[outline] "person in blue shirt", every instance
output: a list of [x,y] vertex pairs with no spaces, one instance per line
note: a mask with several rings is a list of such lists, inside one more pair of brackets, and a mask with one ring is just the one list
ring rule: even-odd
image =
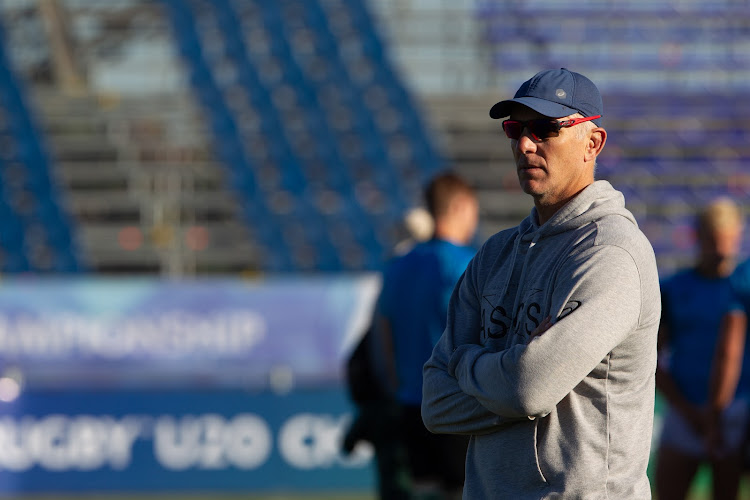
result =
[[421,418],[422,386],[422,369],[446,326],[448,304],[455,285],[476,252],[470,245],[478,226],[479,206],[474,190],[458,175],[449,172],[436,176],[429,184],[425,193],[425,202],[434,219],[434,236],[429,240],[415,245],[409,252],[390,261],[383,272],[383,284],[376,308],[376,329],[382,341],[387,362],[388,386],[400,410],[398,426],[408,459],[412,488],[416,498],[439,493],[460,498],[464,480],[464,464],[468,438],[461,436],[435,435],[426,430]]
[[698,216],[697,233],[700,254],[695,266],[677,273],[662,282],[662,315],[659,334],[659,361],[657,366],[656,385],[669,406],[664,422],[658,454],[655,481],[658,500],[685,499],[697,470],[702,463],[710,463],[712,471],[713,498],[736,499],[741,472],[740,449],[746,427],[747,405],[743,397],[727,400],[719,418],[726,441],[719,447],[711,447],[711,421],[710,400],[713,362],[722,321],[732,299],[730,279],[738,258],[742,234],[742,218],[740,208],[729,199],[722,198],[708,205]]

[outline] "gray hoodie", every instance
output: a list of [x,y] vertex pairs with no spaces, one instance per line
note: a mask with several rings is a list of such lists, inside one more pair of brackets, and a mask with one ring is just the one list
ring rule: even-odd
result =
[[[472,435],[467,456],[464,499],[651,499],[647,470],[652,429],[657,333],[660,315],[660,293],[653,249],[624,205],[624,196],[605,181],[595,181],[540,227],[534,210],[518,227],[500,232],[489,239],[472,260],[452,294],[446,329],[424,368],[422,415],[426,426],[431,432]],[[530,340],[530,333],[548,316],[554,318],[552,328]]]

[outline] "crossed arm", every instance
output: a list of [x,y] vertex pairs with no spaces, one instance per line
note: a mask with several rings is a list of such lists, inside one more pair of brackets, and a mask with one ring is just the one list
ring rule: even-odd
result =
[[[482,346],[478,338],[481,312],[477,292],[475,270],[472,263],[454,291],[449,311],[447,328],[424,368],[424,387],[422,411],[425,424],[431,431],[441,433],[481,434],[494,432],[508,423],[546,415],[605,358],[608,353],[636,328],[641,311],[641,287],[639,273],[630,255],[620,247],[607,246],[592,248],[571,259],[563,265],[553,293],[549,313],[558,318],[542,335],[538,335],[525,344],[518,344],[497,352]],[[580,306],[566,317],[558,317],[570,300],[580,301]]]

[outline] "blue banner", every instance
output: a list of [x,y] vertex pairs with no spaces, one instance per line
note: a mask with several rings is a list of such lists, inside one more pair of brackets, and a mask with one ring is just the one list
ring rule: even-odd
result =
[[282,395],[266,392],[253,394],[242,391],[192,391],[28,392],[13,403],[0,406],[0,493],[84,491],[265,491],[366,490],[373,486],[372,451],[362,445],[349,457],[340,452],[341,439],[351,419],[351,408],[341,388],[295,391]]
[[25,375],[28,383],[36,387],[148,387],[159,386],[188,387],[243,387],[267,383],[274,373],[309,385],[340,380],[343,358],[367,323],[379,282],[373,274],[353,277],[329,277],[317,279],[283,279],[256,281],[226,280],[165,282],[156,280],[5,280],[0,287],[0,366],[15,368]]
[[364,446],[348,457],[339,452],[342,435],[351,420],[352,409],[341,381],[346,357],[369,322],[380,279],[374,275],[298,279],[167,281],[140,279],[45,279],[7,280],[0,282],[0,495],[22,492],[160,491],[364,490],[373,487],[372,452]]

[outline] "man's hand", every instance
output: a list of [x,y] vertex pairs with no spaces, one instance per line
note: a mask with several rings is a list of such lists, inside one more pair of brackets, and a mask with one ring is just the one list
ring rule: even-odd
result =
[[541,335],[549,329],[553,324],[553,322],[550,316],[548,316],[531,332],[527,341],[527,344],[533,340],[536,337]]
[[692,429],[694,433],[705,438],[710,428],[710,416],[707,408],[696,406],[689,404],[679,410]]
[[691,405],[679,410],[697,436],[701,437],[706,448],[708,455],[713,459],[719,459],[726,458],[725,444],[725,438],[721,422],[721,411],[712,409],[708,407],[698,407]]

